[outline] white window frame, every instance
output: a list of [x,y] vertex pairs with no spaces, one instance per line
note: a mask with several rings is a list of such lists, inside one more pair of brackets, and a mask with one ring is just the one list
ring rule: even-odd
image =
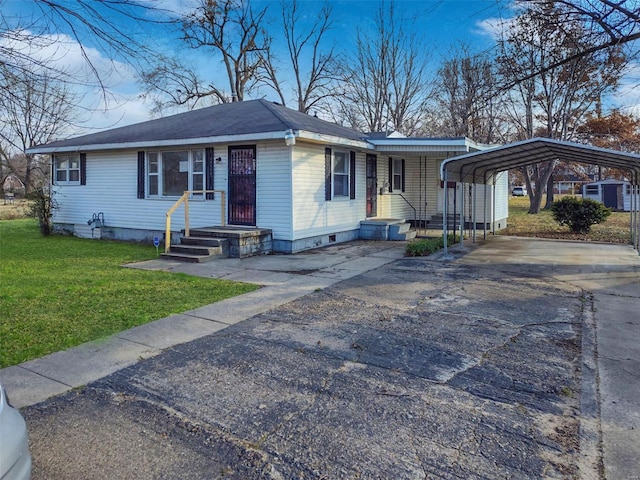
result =
[[[204,190],[205,182],[205,149],[185,149],[177,148],[170,150],[146,151],[146,173],[145,178],[147,198],[163,198],[176,199],[182,195],[165,195],[164,188],[164,178],[163,155],[172,154],[183,152],[187,152],[187,157],[183,164],[187,169],[187,184],[184,190],[193,191],[198,176],[203,187],[197,190]],[[205,197],[202,193],[192,194],[192,198],[196,198],[201,199]],[[152,163],[157,163],[156,169],[151,168]],[[153,184],[155,193],[151,193]],[[196,169],[199,163],[200,170]],[[183,168],[182,164],[179,168]]]
[[397,191],[402,192],[402,185],[403,181],[402,174],[402,162],[403,162],[402,158],[395,158],[395,156],[392,160],[392,170],[393,168],[392,177],[392,182],[393,180],[392,189],[395,193]]
[[[54,155],[54,176],[53,183],[57,185],[81,185],[81,160],[79,154],[67,154],[65,155]],[[72,173],[77,173],[77,179],[71,180]],[[64,179],[60,179],[61,173],[64,173]],[[66,162],[66,166],[61,167],[62,162]],[[74,164],[78,166],[72,168]]]
[[[350,198],[350,157],[348,152],[344,151],[333,151],[332,156],[332,198]],[[341,193],[337,193],[337,188],[338,183],[336,179],[340,179],[341,183],[346,181],[346,190]],[[340,160],[339,156],[342,157],[345,171],[338,171],[337,166]]]

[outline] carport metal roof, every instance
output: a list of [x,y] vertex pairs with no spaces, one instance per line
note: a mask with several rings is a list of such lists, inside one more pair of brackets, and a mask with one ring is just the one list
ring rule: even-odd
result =
[[[634,248],[640,250],[640,187],[640,155],[595,147],[588,145],[543,138],[535,138],[477,152],[470,153],[450,158],[441,163],[441,179],[445,182],[457,182],[471,184],[494,184],[496,174],[508,170],[547,161],[571,161],[627,170],[633,189],[630,229]],[[445,249],[445,256],[447,251],[447,229],[445,225],[443,233]],[[444,201],[444,215],[447,219],[447,202]],[[461,244],[462,242],[462,226],[465,222],[461,222]]]
[[494,174],[507,170],[535,164],[540,162],[558,160],[594,164],[613,168],[626,169],[631,172],[630,179],[633,184],[637,184],[640,176],[640,155],[599,148],[588,145],[542,138],[531,139],[481,151],[465,154],[445,160],[441,166],[441,179],[465,183],[493,183]]

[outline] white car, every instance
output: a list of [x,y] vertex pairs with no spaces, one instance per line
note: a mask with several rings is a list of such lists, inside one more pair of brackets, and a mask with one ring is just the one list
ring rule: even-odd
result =
[[10,405],[5,392],[0,384],[0,480],[29,480],[31,476],[32,461],[29,449],[27,430],[25,422],[19,411]]
[[526,196],[527,194],[526,188],[524,187],[519,186],[513,188],[512,193],[513,196]]

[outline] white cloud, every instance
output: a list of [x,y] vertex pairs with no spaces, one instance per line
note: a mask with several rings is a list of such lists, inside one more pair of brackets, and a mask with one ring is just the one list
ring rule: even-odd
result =
[[489,18],[482,20],[476,22],[474,32],[480,35],[488,37],[495,41],[499,40],[502,36],[502,32],[506,31],[514,23],[514,18],[501,18],[495,17],[493,18]]
[[612,98],[613,106],[622,110],[626,113],[631,113],[639,117],[640,117],[640,62],[634,62],[629,66],[628,71],[621,81],[620,84]]
[[128,65],[106,57],[96,49],[83,46],[70,36],[63,34],[57,34],[34,36],[31,32],[22,30],[11,36],[13,41],[2,40],[3,46],[8,47],[17,54],[14,58],[21,58],[31,71],[37,72],[46,70],[64,78],[65,83],[78,102],[78,123],[75,127],[73,134],[78,134],[140,122],[150,118],[149,112],[150,108],[140,96],[136,72]]

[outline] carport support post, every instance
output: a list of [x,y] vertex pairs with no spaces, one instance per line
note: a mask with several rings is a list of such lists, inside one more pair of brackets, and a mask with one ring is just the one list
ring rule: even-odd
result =
[[483,237],[485,241],[487,238],[487,207],[488,203],[487,194],[487,175],[485,170],[484,175],[484,206],[483,227]]
[[448,258],[448,239],[447,237],[448,221],[448,172],[445,166],[443,174],[444,178],[443,180],[444,184],[444,191],[443,214],[443,258]]
[[[461,199],[460,222],[460,246],[463,247],[463,239],[465,219],[465,184],[461,182],[460,186],[461,190]],[[455,216],[455,211],[454,214]]]
[[496,175],[495,170],[492,174],[493,183],[491,184],[493,185],[492,192],[492,230],[493,235],[497,234],[496,233],[495,217],[496,199]]

